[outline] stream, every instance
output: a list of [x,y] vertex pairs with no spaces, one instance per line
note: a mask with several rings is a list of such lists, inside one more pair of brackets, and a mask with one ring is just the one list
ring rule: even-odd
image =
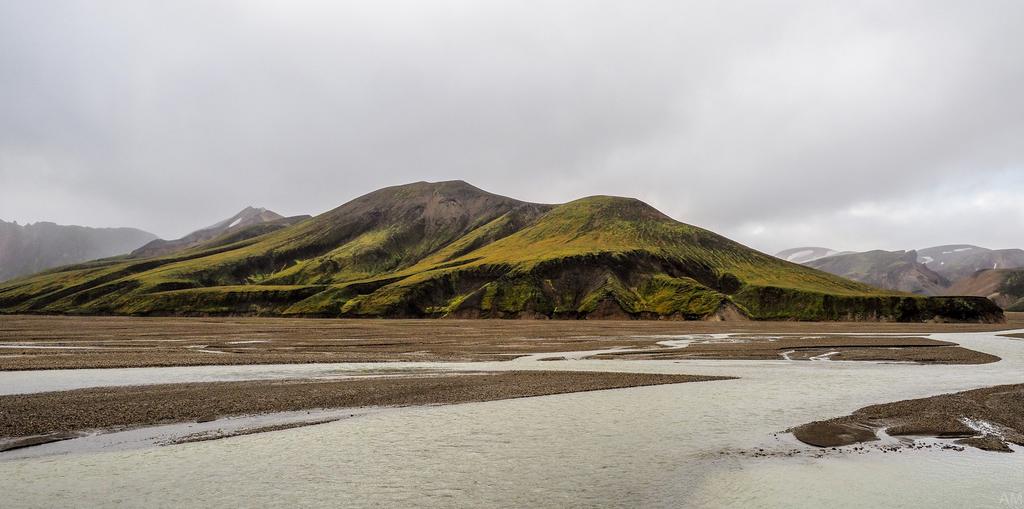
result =
[[[74,444],[78,439],[0,454],[0,486],[5,506],[107,506],[188,507],[273,505],[388,506],[463,506],[823,507],[901,506],[1024,507],[1024,449],[1007,454],[975,450],[823,451],[799,443],[783,430],[807,422],[846,414],[867,405],[1024,381],[1024,341],[1000,336],[1007,332],[920,334],[1002,357],[1001,362],[978,365],[924,365],[874,362],[761,360],[584,360],[595,352],[545,353],[506,362],[440,363],[382,363],[65,370],[0,373],[0,395],[115,385],[294,378],[340,378],[416,371],[558,369],[738,376],[736,380],[632,388],[477,403],[349,412],[334,422],[265,433],[168,446],[145,442],[146,431],[135,430],[136,447],[117,447],[110,436]],[[665,337],[664,348],[684,348],[696,336]],[[166,440],[174,432],[158,430]],[[263,415],[264,422],[282,422]]]

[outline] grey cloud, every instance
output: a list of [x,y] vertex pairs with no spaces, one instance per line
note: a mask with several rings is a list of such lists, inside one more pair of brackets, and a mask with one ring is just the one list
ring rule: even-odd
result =
[[[62,2],[44,0],[0,5],[0,218],[141,227],[171,238],[254,203],[287,214],[318,213],[378,187],[416,180],[462,178],[488,190],[534,201],[558,202],[596,193],[638,196],[681,220],[707,227],[767,251],[791,245],[836,243],[835,247],[911,247],[947,241],[952,231],[908,223],[879,214],[850,214],[870,203],[885,211],[909,205],[941,218],[949,201],[997,188],[1002,196],[1024,196],[1024,97],[1024,63],[1015,50],[1024,46],[1024,5],[1019,2],[593,2]],[[1024,216],[1003,211],[997,228],[990,209],[959,208],[954,228],[991,245],[1008,245],[1024,237]]]

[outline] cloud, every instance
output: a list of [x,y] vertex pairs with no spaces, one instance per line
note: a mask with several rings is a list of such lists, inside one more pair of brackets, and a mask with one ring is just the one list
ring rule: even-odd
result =
[[941,185],[933,189],[926,189],[892,200],[859,202],[840,209],[825,209],[798,219],[750,221],[736,228],[737,237],[750,239],[752,244],[773,253],[790,246],[786,240],[793,238],[813,238],[819,244],[839,250],[861,251],[875,249],[901,250],[922,248],[947,244],[972,244],[995,248],[1020,248],[1020,232],[1024,230],[1024,209],[1020,205],[1020,189],[1024,188],[1024,172],[1003,172],[957,185]]
[[1011,245],[1024,229],[1024,217],[1002,204],[1024,195],[1024,96],[1024,63],[1013,50],[1024,45],[1024,3],[1003,0],[971,5],[960,2],[603,2],[599,1],[503,2],[82,2],[44,0],[0,4],[0,200],[0,218],[141,227],[170,238],[227,216],[249,203],[287,214],[319,213],[379,187],[417,180],[464,179],[491,191],[533,201],[560,202],[591,194],[633,195],[686,222],[699,224],[766,251],[794,245],[825,244],[840,248],[902,248],[975,239],[988,245]]

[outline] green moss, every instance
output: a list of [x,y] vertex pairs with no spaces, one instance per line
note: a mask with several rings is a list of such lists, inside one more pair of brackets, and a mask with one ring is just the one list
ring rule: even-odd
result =
[[697,319],[714,313],[728,299],[725,295],[710,289],[689,278],[674,278],[658,275],[645,283],[640,289],[639,295],[640,299],[639,311],[651,313],[660,316],[680,315],[689,319]]

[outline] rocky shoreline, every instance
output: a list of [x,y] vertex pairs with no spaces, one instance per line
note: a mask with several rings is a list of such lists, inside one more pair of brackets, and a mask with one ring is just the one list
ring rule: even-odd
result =
[[682,359],[768,360],[888,361],[933,364],[982,364],[1000,361],[1000,357],[961,347],[954,343],[920,337],[812,336],[745,337],[739,334],[726,340],[697,341],[682,349],[647,350],[605,353],[591,357],[598,359],[655,360]]
[[861,408],[850,415],[801,425],[790,430],[798,440],[817,447],[839,447],[878,440],[877,432],[884,429],[888,435],[904,437],[923,436],[957,439],[955,443],[991,451],[1012,452],[1010,444],[1024,446],[1024,384],[997,386],[926,398],[900,401]]
[[95,388],[54,392],[0,396],[0,437],[58,436],[69,437],[76,433],[95,430],[112,430],[167,423],[214,420],[220,417],[323,408],[345,408],[452,404],[665,384],[721,380],[726,377],[598,372],[540,371],[509,371],[505,372],[473,372],[387,377],[370,377],[340,380],[296,380],[193,383]]

